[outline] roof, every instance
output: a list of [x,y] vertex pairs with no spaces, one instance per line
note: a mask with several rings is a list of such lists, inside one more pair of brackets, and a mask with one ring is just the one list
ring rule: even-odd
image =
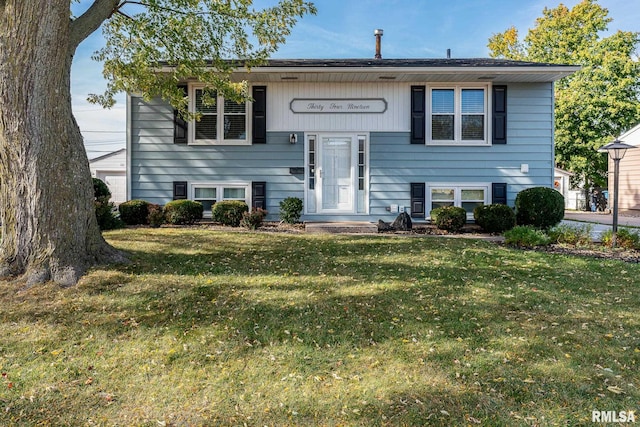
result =
[[640,124],[639,124],[622,134],[618,139],[623,142],[627,144],[636,146],[640,146]]
[[492,82],[496,83],[521,82],[553,82],[576,72],[581,68],[574,65],[542,63],[491,58],[417,58],[415,59],[270,59],[264,64],[247,70],[241,63],[234,74],[234,79],[255,82],[301,81],[310,82],[373,82],[388,81],[421,83],[426,82]]
[[106,159],[107,158],[126,152],[126,148],[122,148],[122,149],[111,152],[89,160],[90,163]]

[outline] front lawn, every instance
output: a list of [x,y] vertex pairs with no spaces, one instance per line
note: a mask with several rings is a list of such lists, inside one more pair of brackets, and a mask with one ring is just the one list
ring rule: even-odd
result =
[[142,425],[146,426],[273,425],[475,425],[498,426],[539,425],[591,425],[592,411],[634,411],[640,423],[640,265],[623,262],[509,249],[481,241],[430,237],[318,235],[233,232],[173,228],[151,229],[139,228],[104,233],[109,242],[131,254],[131,265],[95,269],[76,288],[64,289],[49,286],[18,292],[18,285],[2,283],[0,319],[3,334],[0,346],[0,425]]

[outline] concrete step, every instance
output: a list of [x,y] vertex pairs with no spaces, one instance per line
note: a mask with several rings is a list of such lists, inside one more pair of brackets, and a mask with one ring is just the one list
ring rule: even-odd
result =
[[309,233],[342,233],[365,234],[377,234],[378,229],[376,224],[365,222],[305,222],[305,231]]

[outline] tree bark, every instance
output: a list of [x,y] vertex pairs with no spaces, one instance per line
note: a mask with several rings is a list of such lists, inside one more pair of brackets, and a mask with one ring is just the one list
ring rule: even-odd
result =
[[0,2],[0,124],[0,215],[2,239],[0,246],[0,277],[24,280],[28,286],[51,280],[63,286],[74,285],[89,267],[98,263],[123,261],[124,257],[104,241],[96,222],[92,180],[80,130],[72,114],[70,88],[70,71],[77,40],[71,40],[71,23],[69,15],[69,0],[5,0]]

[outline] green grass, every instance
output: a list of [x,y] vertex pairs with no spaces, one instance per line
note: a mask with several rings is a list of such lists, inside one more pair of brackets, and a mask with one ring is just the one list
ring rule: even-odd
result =
[[0,345],[0,425],[181,425],[275,425],[369,426],[398,425],[591,425],[591,411],[634,411],[640,419],[640,267],[634,264],[509,249],[474,240],[380,236],[295,235],[163,228],[120,230],[104,233],[109,243],[130,253],[132,264],[94,269],[73,289],[47,286],[20,292],[17,284],[2,283],[0,321],[3,333]]

